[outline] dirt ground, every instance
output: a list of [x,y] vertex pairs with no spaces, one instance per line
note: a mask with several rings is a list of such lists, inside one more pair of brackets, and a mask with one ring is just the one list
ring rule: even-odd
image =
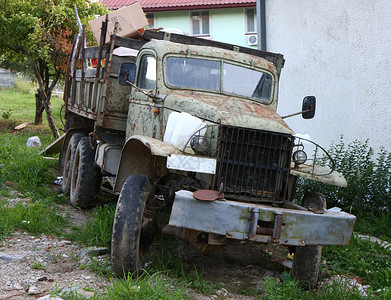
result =
[[[91,258],[105,264],[109,261],[109,254],[103,250],[84,248],[69,241],[56,237],[43,235],[36,236],[23,232],[17,232],[4,240],[0,247],[0,299],[35,299],[47,296],[54,290],[71,293],[76,293],[88,297],[104,291],[105,287],[110,286],[110,280],[95,274],[84,266],[91,264]],[[251,292],[258,288],[265,277],[276,277],[276,271],[284,271],[285,267],[280,263],[288,260],[286,248],[252,243],[231,241],[217,252],[212,254],[204,254],[194,248],[187,242],[174,240],[171,255],[190,266],[194,265],[202,278],[218,285],[218,290],[212,295],[202,295],[194,292],[194,298],[199,299],[252,299]],[[59,206],[62,216],[68,218],[72,224],[81,226],[86,223],[95,210],[77,210],[68,204]],[[13,196],[6,201],[10,203],[20,202],[28,203],[29,199],[24,198],[16,192],[12,192]]]

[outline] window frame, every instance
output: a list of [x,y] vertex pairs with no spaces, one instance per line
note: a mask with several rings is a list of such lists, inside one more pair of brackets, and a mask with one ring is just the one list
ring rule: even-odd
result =
[[[257,32],[257,19],[256,8],[254,7],[249,7],[244,9],[245,27],[245,34],[256,34]],[[253,31],[250,31],[248,27],[249,27],[249,20],[248,11],[252,11],[250,10],[254,11],[253,17],[254,29]]]
[[[210,59],[212,58],[205,59],[205,58],[201,56],[191,57],[185,57],[181,55],[179,56],[174,54],[174,55],[171,54],[164,57],[164,82],[166,86],[172,89],[173,89],[195,90],[222,93],[221,92],[221,64],[222,62],[220,58],[216,59]],[[168,62],[170,59],[197,60],[212,62],[216,62],[219,64],[218,73],[218,88],[212,89],[214,88],[193,86],[186,84],[175,84],[174,82],[170,83],[169,81],[168,66]]]
[[[140,58],[139,64],[138,62],[139,68],[137,73],[136,84],[137,87],[144,90],[153,90],[156,88],[157,78],[157,60],[156,58],[153,54],[149,53],[145,53]],[[155,62],[155,75],[153,87],[152,86],[148,86],[149,82],[147,81],[148,67],[148,61],[146,62],[146,66],[145,68],[143,62],[146,58],[147,61],[149,58],[153,58]]]
[[[154,13],[146,13],[145,15],[148,22],[148,27],[149,29],[152,28],[156,27],[155,26],[155,17]],[[152,20],[152,22],[149,21]],[[152,27],[151,26],[152,24]]]
[[[194,36],[202,36],[206,37],[211,36],[211,18],[210,11],[208,10],[198,10],[196,11],[190,11],[190,23],[191,35]],[[200,32],[198,33],[194,33],[193,18],[194,14],[195,15],[198,14],[199,19],[198,21]],[[202,14],[207,14],[208,20],[208,33],[204,33],[204,29],[202,19]]]
[[[168,83],[167,64],[167,58],[189,58],[182,55],[173,54],[169,54],[164,56],[163,61],[163,65],[164,71],[163,75],[164,81],[165,86],[170,89],[179,90],[197,90],[203,92],[215,93],[228,96],[234,97],[238,97],[242,99],[248,99],[255,102],[260,103],[264,105],[272,105],[275,100],[275,96],[277,80],[274,74],[268,70],[254,66],[247,65],[238,63],[238,62],[227,59],[206,57],[200,56],[191,56],[191,59],[195,59],[215,61],[220,63],[220,74],[219,72],[220,80],[219,89],[213,89],[195,88],[193,87],[172,85]],[[235,93],[224,88],[224,68],[225,64],[227,64],[238,67],[242,67],[246,69],[264,73],[265,74],[270,75],[272,82],[270,86],[271,90],[270,92],[269,99],[255,97],[241,94]]]

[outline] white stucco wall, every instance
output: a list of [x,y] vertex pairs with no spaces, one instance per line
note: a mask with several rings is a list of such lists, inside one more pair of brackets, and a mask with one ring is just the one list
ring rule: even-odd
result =
[[284,54],[286,62],[281,74],[278,112],[284,115],[300,110],[302,98],[307,95],[315,95],[317,99],[317,111],[314,120],[304,120],[299,116],[286,119],[289,125],[297,132],[309,134],[313,140],[327,147],[333,141],[337,142],[342,133],[346,142],[358,139],[362,141],[369,139],[370,144],[377,150],[382,146],[391,151],[391,35],[391,1],[385,0],[364,1],[360,0],[341,1],[333,0],[298,0],[294,1],[282,0],[266,0],[267,50]]

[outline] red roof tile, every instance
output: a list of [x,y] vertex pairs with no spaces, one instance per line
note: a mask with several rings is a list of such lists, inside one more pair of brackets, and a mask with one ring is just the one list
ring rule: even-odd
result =
[[[256,4],[256,0],[139,0],[142,7],[145,12],[160,11],[186,10],[220,8],[240,7],[255,6]],[[135,0],[100,0],[100,4],[101,3],[109,9],[117,9],[135,2]]]

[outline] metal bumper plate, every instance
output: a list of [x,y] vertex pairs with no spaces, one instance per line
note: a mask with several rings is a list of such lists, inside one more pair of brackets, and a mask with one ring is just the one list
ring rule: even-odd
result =
[[[223,235],[229,238],[244,240],[248,239],[260,242],[272,242],[284,245],[304,246],[309,245],[348,245],[352,233],[356,217],[345,212],[327,211],[323,214],[315,214],[314,212],[274,207],[265,205],[239,202],[226,200],[209,202],[196,200],[191,192],[182,190],[177,192],[175,198],[170,218],[169,225]],[[274,225],[273,234],[264,235],[256,233],[256,228],[261,226],[265,222]]]

